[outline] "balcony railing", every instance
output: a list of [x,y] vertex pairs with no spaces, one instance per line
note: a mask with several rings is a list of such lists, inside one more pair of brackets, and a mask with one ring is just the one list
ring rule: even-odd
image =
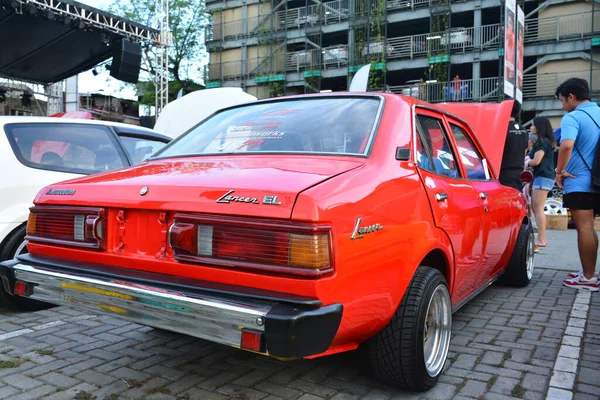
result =
[[218,63],[210,63],[205,74],[209,81],[221,81],[246,79],[254,76],[280,74],[285,73],[285,54],[281,52],[268,57],[258,58],[251,58],[244,61],[234,61]]
[[[316,5],[283,11],[268,15],[233,21],[220,22],[216,21],[206,29],[207,42],[257,36],[269,32],[283,31],[287,29],[299,28],[309,25],[336,23],[348,19],[348,0],[336,0]],[[390,59],[413,58],[443,52],[457,53],[471,51],[475,49],[484,50],[502,48],[504,35],[503,26],[499,24],[491,24],[475,28],[454,28],[449,32],[436,32],[407,36],[388,38],[387,43],[394,49],[387,55]],[[525,42],[529,44],[552,41],[556,42],[577,40],[592,36],[592,12],[584,12],[575,14],[539,19],[530,19],[526,20]],[[600,10],[596,14],[596,30],[600,30]],[[414,5],[425,0],[415,0]]]
[[[558,41],[575,40],[592,36],[592,12],[579,13],[539,19],[526,20],[525,42],[530,43],[542,41]],[[600,27],[600,11],[595,11],[595,27],[597,31]]]
[[419,83],[408,85],[390,86],[389,90],[393,93],[401,94],[412,97],[432,103],[448,102],[455,101],[467,101],[490,102],[497,101],[502,91],[502,81],[497,77],[476,80],[470,79],[464,79],[460,81]]
[[[526,98],[543,98],[554,97],[556,89],[561,83],[570,78],[575,77],[583,78],[589,81],[591,71],[593,74],[592,86],[597,88],[600,83],[600,69],[592,70],[588,69],[586,70],[563,72],[535,74],[526,74],[523,78],[523,96]],[[596,88],[594,92],[599,91]]]

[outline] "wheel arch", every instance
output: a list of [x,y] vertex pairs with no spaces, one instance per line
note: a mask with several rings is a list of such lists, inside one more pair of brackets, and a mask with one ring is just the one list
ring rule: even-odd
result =
[[425,255],[421,261],[420,266],[427,266],[439,270],[445,278],[449,289],[452,294],[452,287],[454,279],[454,275],[453,270],[451,267],[451,262],[446,252],[439,248],[434,248]]
[[8,233],[0,243],[0,256],[4,251],[4,249],[7,244],[14,236],[16,232],[20,229],[21,229],[27,225],[27,221],[24,221]]

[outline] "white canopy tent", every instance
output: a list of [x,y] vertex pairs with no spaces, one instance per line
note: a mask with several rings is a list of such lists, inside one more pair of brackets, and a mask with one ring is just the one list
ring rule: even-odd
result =
[[228,107],[256,101],[256,97],[246,93],[240,88],[215,88],[196,91],[188,94],[170,103],[163,109],[158,118],[153,129],[172,138],[176,138],[218,110]]

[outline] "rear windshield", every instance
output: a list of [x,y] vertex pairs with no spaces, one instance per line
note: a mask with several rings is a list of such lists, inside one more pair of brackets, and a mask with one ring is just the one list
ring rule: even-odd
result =
[[227,110],[219,113],[193,129],[158,153],[157,157],[174,157],[187,155],[216,154],[257,153],[262,152],[355,155],[366,155],[372,139],[378,115],[380,100],[376,98],[339,97],[280,101],[252,104]]
[[20,123],[6,125],[5,130],[9,141],[17,159],[23,164],[30,167],[53,171],[80,174],[88,174],[126,167],[127,163],[123,153],[119,147],[114,134],[105,127],[80,124],[52,123]]

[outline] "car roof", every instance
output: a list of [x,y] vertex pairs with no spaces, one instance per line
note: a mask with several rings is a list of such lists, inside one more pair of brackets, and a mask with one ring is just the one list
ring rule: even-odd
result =
[[163,140],[170,141],[173,139],[156,131],[144,127],[128,124],[110,121],[82,119],[68,118],[62,118],[38,116],[0,116],[0,127],[10,123],[61,123],[82,124],[93,125],[110,126],[117,129],[119,132],[124,131],[132,131],[136,133]]

